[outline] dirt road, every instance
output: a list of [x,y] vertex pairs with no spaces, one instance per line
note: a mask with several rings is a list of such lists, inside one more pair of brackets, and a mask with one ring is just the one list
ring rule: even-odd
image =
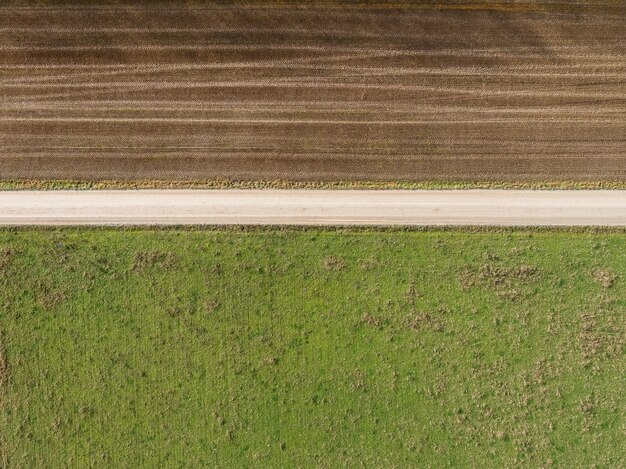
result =
[[450,191],[346,191],[312,190],[186,190],[179,191],[147,190],[140,191],[0,191],[0,225],[161,224],[355,225],[601,225],[626,226],[626,191],[509,191],[493,190]]
[[569,3],[546,1],[487,2],[413,2],[413,8],[322,6],[303,8],[287,6],[237,7],[198,2],[136,6],[29,6],[36,2],[17,2],[23,6],[0,6],[0,179],[206,179],[322,181],[343,180],[392,181],[538,181],[626,181],[626,4],[622,2]]

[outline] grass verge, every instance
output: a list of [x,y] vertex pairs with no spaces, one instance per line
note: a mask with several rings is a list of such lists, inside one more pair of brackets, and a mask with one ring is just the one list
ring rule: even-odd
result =
[[100,229],[0,230],[0,428],[3,456],[11,467],[148,467],[439,466],[536,467],[554,465],[618,467],[625,463],[622,446],[626,399],[624,395],[626,316],[626,237],[623,233],[562,232],[517,230],[496,232],[369,230],[182,230]]
[[527,182],[487,181],[481,182],[448,181],[418,182],[385,182],[363,181],[305,182],[282,180],[255,181],[219,180],[192,180],[188,181],[156,180],[131,180],[127,181],[115,180],[85,181],[61,180],[0,180],[0,190],[74,190],[139,189],[334,189],[338,190],[359,189],[385,190],[396,189],[506,189],[569,190],[607,189],[626,190],[626,181],[549,181]]

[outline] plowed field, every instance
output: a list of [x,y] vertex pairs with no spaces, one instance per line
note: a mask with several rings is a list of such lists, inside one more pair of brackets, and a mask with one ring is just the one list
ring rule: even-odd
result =
[[412,7],[318,5],[307,7],[264,3],[256,7],[201,3],[184,6],[180,3],[142,6],[12,6],[0,8],[0,179],[162,179],[195,180],[202,179],[324,181],[626,181],[626,8],[619,2],[596,2],[593,7],[545,2],[510,2],[503,5],[415,3]]

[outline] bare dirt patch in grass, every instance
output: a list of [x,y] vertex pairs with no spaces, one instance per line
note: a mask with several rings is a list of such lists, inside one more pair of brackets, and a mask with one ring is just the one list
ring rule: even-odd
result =
[[616,280],[616,276],[615,273],[608,269],[597,269],[592,272],[593,278],[601,285],[605,288],[610,288]]
[[0,248],[0,272],[4,271],[9,265],[10,262],[13,255],[13,250],[9,248]]
[[55,285],[48,279],[39,279],[35,285],[35,293],[38,304],[45,310],[50,310],[58,306],[68,298],[68,294],[67,291]]
[[513,267],[490,263],[480,265],[479,267],[468,265],[461,269],[457,276],[458,285],[463,292],[473,287],[487,289],[495,292],[500,298],[513,301],[518,299],[524,295],[525,289],[524,287],[537,281],[540,276],[540,271],[536,266],[524,265]]
[[429,313],[422,312],[418,312],[413,314],[407,318],[406,323],[409,328],[415,331],[430,330],[437,332],[442,332],[444,329],[444,322],[441,318]]
[[365,313],[367,314],[362,315],[361,322],[375,327],[380,327],[382,323],[381,319],[370,314]]
[[322,266],[325,270],[334,271],[339,271],[343,270],[347,267],[347,263],[344,258],[333,256],[326,256],[322,261]]
[[605,308],[600,307],[597,311],[583,312],[580,316],[580,330],[578,339],[582,355],[582,364],[587,367],[593,367],[597,371],[599,366],[604,362],[622,357],[625,349],[626,339],[623,333],[623,327],[624,319]]
[[177,264],[177,256],[171,252],[153,251],[138,251],[133,258],[132,267],[132,271],[141,271],[152,268],[170,269]]
[[7,387],[9,383],[9,364],[6,355],[6,351],[2,331],[0,331],[0,407],[2,404],[2,399]]

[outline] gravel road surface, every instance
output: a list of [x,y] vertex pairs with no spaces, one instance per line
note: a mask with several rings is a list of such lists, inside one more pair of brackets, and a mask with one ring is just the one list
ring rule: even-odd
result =
[[261,225],[559,225],[599,225],[626,226],[626,191],[538,191],[508,190],[390,191],[274,190],[144,190],[138,191],[0,191],[0,225],[53,225],[222,224]]

